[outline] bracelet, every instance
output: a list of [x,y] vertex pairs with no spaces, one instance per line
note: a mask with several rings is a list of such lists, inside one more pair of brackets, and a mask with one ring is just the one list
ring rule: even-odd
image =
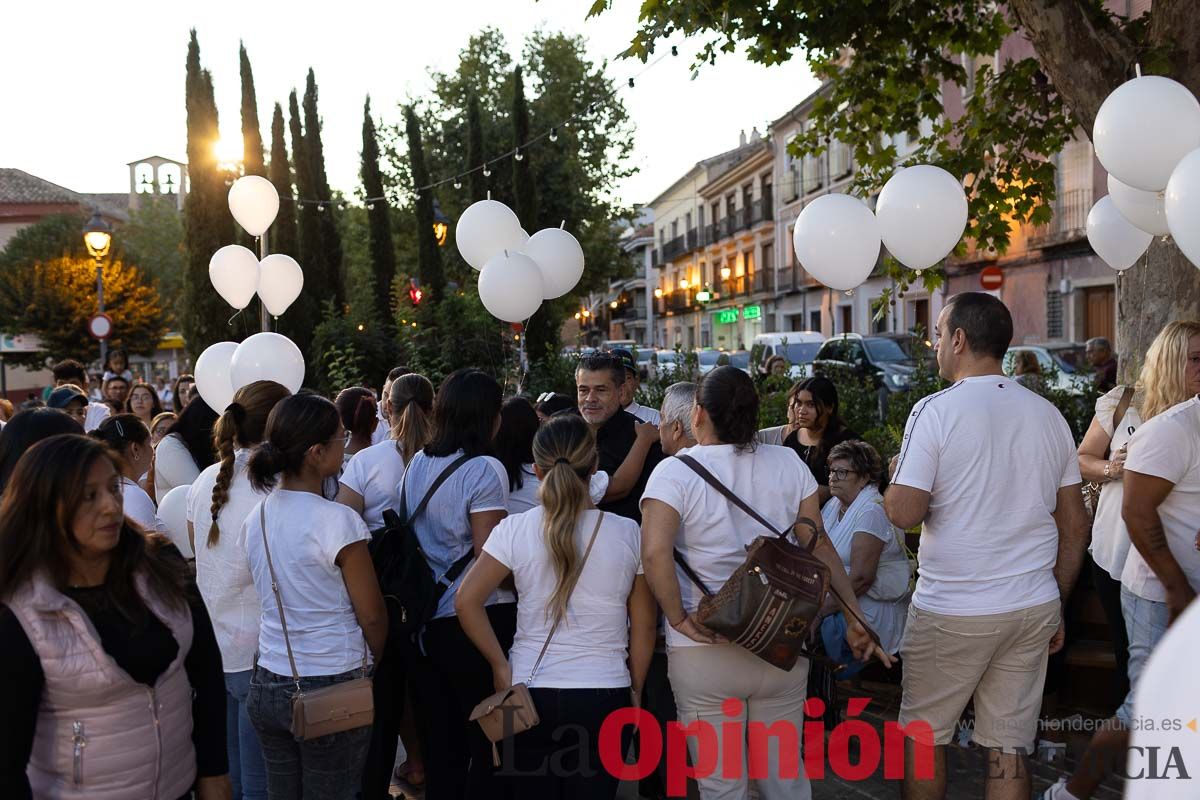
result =
[[670,627],[677,630],[679,625],[686,620],[688,615],[686,610],[684,614],[678,621],[673,623],[668,620]]
[[1112,477],[1111,473],[1112,461],[1106,461],[1105,466],[1103,470],[1103,474],[1106,479],[1111,481]]

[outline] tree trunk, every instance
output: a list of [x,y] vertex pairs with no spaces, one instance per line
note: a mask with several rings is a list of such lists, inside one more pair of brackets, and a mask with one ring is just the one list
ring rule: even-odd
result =
[[[1010,5],[1033,44],[1040,62],[1074,116],[1090,138],[1098,109],[1110,92],[1130,76],[1139,51],[1121,29],[1088,7],[1086,0],[1011,0]],[[1117,343],[1122,382],[1134,380],[1151,342],[1168,321],[1200,318],[1200,273],[1168,238],[1153,241],[1145,257],[1118,279]],[[1170,59],[1166,74],[1183,83],[1195,93],[1200,87],[1200,50],[1193,32],[1200,23],[1200,3],[1177,0],[1156,0],[1151,11],[1150,40]]]

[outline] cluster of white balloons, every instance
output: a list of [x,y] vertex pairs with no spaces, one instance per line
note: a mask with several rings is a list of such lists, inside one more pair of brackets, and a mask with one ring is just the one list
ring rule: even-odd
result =
[[824,195],[809,203],[799,215],[793,231],[793,245],[801,265],[821,283],[836,290],[852,290],[868,279],[876,264],[882,243],[895,258],[906,266],[919,272],[938,263],[955,248],[966,226],[968,212],[967,199],[960,181],[942,168],[930,165],[917,165],[898,170],[885,185],[878,199],[874,214],[863,200],[843,194]]
[[1171,235],[1188,259],[1200,267],[1200,103],[1184,85],[1163,76],[1140,76],[1116,88],[1101,105],[1094,124],[1093,141],[1097,158],[1108,172],[1108,194],[1094,205],[1087,218],[1087,233],[1090,244],[1103,261],[1118,272],[1130,268],[1145,253],[1154,236]]
[[515,213],[507,205],[489,198],[474,203],[464,211],[456,226],[455,241],[459,252],[471,267],[480,271],[478,286],[481,301],[490,314],[505,322],[524,322],[536,312],[543,301],[563,296],[575,287],[584,272],[584,255],[581,245],[573,235],[563,229],[546,228],[530,236],[523,230]]
[[[236,310],[243,310],[257,293],[271,316],[279,317],[300,296],[304,281],[303,271],[295,259],[283,254],[268,255],[261,262],[251,250],[239,245],[227,245],[214,252],[209,265],[209,279],[217,293]],[[270,181],[260,176],[244,176],[235,181],[229,192],[229,207],[235,219],[252,236],[261,236],[270,226],[278,213],[279,199],[277,191]]]
[[301,388],[305,374],[304,358],[298,347],[288,337],[272,332],[263,332],[252,335],[242,342],[218,342],[206,348],[197,360],[194,371],[196,388],[204,402],[219,414],[232,402],[234,392],[255,381],[268,380],[279,383],[294,393]]

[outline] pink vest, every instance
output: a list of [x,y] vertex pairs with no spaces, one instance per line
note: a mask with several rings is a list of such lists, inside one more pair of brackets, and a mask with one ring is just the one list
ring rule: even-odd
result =
[[45,680],[27,774],[35,798],[87,798],[91,800],[129,800],[133,798],[175,800],[188,792],[197,776],[192,739],[192,690],[182,663],[191,647],[193,631],[189,608],[169,608],[149,590],[143,575],[135,577],[138,591],[152,613],[168,627],[180,647],[177,655],[152,688],[131,679],[103,649],[95,629],[81,608],[40,576],[16,592],[8,603],[39,657]]

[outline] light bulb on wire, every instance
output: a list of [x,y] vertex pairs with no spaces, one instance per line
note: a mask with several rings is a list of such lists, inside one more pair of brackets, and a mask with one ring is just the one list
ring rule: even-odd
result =
[[456,179],[453,183],[453,187],[455,190],[459,190],[462,188],[462,184],[460,180]]
[[524,155],[521,153],[520,149],[516,149],[514,153],[514,159],[519,162],[524,159]]
[[483,177],[487,178],[491,176],[491,171],[489,167],[485,165],[482,171]]
[[556,128],[551,128],[549,135],[549,141],[556,142],[558,139]]

